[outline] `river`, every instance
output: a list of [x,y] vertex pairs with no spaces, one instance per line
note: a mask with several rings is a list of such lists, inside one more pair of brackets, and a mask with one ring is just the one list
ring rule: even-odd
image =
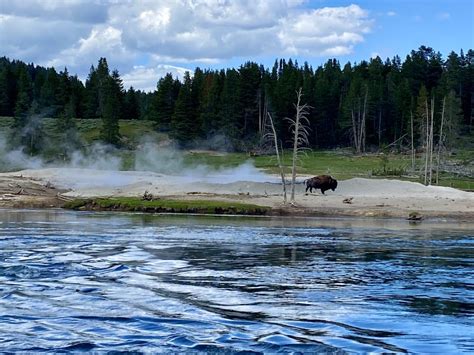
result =
[[0,210],[0,351],[89,351],[200,352],[404,352],[445,353],[474,352],[474,226],[445,223],[425,223],[410,225],[406,221],[383,220],[333,219],[164,216],[81,212]]

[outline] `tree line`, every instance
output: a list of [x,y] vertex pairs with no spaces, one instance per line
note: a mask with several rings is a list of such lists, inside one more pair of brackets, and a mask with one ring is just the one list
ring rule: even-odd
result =
[[[181,81],[169,74],[159,80],[155,92],[145,92],[131,88],[125,90],[119,74],[116,70],[110,71],[106,58],[101,58],[96,66],[92,66],[84,83],[65,69],[61,71],[0,57],[0,116],[15,116],[15,126],[23,132],[19,140],[25,146],[34,141],[30,135],[41,135],[41,126],[31,125],[31,117],[38,115],[57,118],[65,131],[74,132],[74,118],[102,118],[101,133],[103,141],[117,145],[121,144],[118,119],[149,120],[155,121],[157,130],[168,132],[182,147],[217,136],[223,136],[237,150],[252,150],[259,146],[265,133],[266,120],[270,112],[279,139],[285,147],[290,147],[291,135],[288,118],[294,117],[297,92],[301,87],[302,101],[309,106],[307,118],[309,123],[308,143],[311,148],[326,148],[351,146],[358,152],[392,146],[411,146],[425,150],[433,140],[425,132],[440,136],[441,119],[443,122],[443,145],[453,144],[457,135],[470,132],[474,122],[474,50],[452,52],[445,58],[430,47],[422,46],[408,54],[403,62],[399,56],[384,61],[379,57],[357,63],[348,63],[343,66],[335,59],[328,60],[325,64],[314,68],[306,62],[302,65],[291,59],[277,59],[271,69],[249,61],[238,68],[216,70],[196,68],[192,76],[187,72]],[[31,128],[28,135],[22,130],[28,124]]]

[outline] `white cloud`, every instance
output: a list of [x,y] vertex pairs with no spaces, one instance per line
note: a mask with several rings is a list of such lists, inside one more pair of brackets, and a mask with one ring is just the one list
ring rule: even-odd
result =
[[392,17],[397,15],[398,14],[394,11],[389,11],[385,14],[388,16]]
[[56,20],[44,21],[39,18],[0,14],[0,39],[2,54],[10,57],[13,59],[19,59],[39,64],[49,59],[53,58],[62,50],[66,48],[79,37],[86,34],[89,30],[89,25],[82,23],[75,23],[63,20]]
[[[370,31],[373,24],[368,12],[357,5],[311,9],[304,0],[146,0],[140,1],[58,0],[26,0],[18,1],[0,0],[0,37],[3,54],[14,58],[46,65],[67,66],[70,71],[84,77],[90,65],[97,63],[98,57],[107,57],[110,68],[117,68],[122,73],[137,75],[137,84],[141,75],[145,75],[145,68],[139,67],[136,63],[148,63],[150,71],[148,75],[159,75],[159,66],[181,63],[215,63],[238,57],[296,55],[313,56],[335,56],[350,54]],[[134,81],[127,76],[129,82]]]
[[347,7],[324,8],[302,13],[296,17],[281,19],[281,27],[278,34],[282,49],[287,53],[297,55],[309,55],[313,56],[324,55],[341,55],[351,53],[354,45],[363,41],[363,35],[370,31],[373,22],[368,19],[368,13],[356,5],[351,5]]
[[81,67],[88,69],[91,64],[96,62],[101,57],[106,57],[112,65],[111,69],[129,62],[133,63],[136,54],[128,50],[122,43],[122,30],[106,25],[96,25],[90,32],[87,37],[81,38],[71,47],[61,51],[53,60],[48,61],[47,65],[56,66]]
[[98,23],[104,23],[107,19],[107,6],[105,2],[90,0],[22,0],[18,1],[12,0],[0,0],[0,13],[22,17],[41,19],[43,22],[51,20],[56,20],[87,23],[91,24]]
[[196,1],[169,1],[165,0],[158,3],[136,3],[119,6],[111,9],[111,23],[116,24],[124,24],[124,41],[127,46],[136,50],[157,53],[162,56],[192,60],[203,58],[218,60],[241,56],[264,55],[277,55],[282,52],[291,54],[326,55],[331,52],[351,52],[354,44],[362,41],[363,35],[369,32],[371,25],[367,12],[357,5],[311,10],[297,8],[301,2],[271,1],[256,0],[250,1],[226,1],[218,0]]
[[186,71],[190,72],[191,76],[193,74],[192,70],[186,68],[170,65],[160,64],[153,67],[135,66],[130,72],[123,75],[122,77],[125,89],[132,86],[136,89],[140,89],[144,91],[152,91],[156,89],[158,78],[164,77],[167,73],[171,73],[173,77],[182,80]]

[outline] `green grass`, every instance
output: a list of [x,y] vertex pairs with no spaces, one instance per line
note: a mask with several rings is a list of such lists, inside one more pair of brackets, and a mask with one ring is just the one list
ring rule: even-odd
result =
[[264,207],[251,204],[246,204],[234,202],[230,202],[206,200],[176,200],[160,199],[149,201],[131,197],[122,197],[120,198],[77,199],[66,203],[63,208],[78,210],[98,210],[133,211],[147,212],[168,213],[188,213],[211,214],[226,214],[249,215],[262,215],[266,214],[270,211],[270,207]]
[[[359,156],[353,155],[351,149],[341,149],[343,150],[319,151],[311,151],[302,156],[298,164],[298,173],[310,175],[330,174],[341,180],[357,177],[398,178],[413,181],[421,181],[417,179],[398,174],[390,176],[384,176],[376,173],[383,170],[384,163],[386,170],[397,171],[405,170],[411,166],[411,159],[410,155],[394,154],[370,154]],[[201,165],[205,165],[215,168],[235,167],[251,159],[256,167],[272,173],[278,173],[278,167],[274,156],[261,156],[251,157],[245,153],[212,154],[201,152],[190,152],[184,155],[184,165],[191,167]],[[133,149],[138,146],[145,136],[157,142],[168,139],[166,134],[156,132],[151,121],[123,120],[119,122],[125,148],[121,153],[123,162],[122,168],[125,170],[134,168],[134,154]],[[460,136],[458,147],[448,159],[470,170],[473,165],[474,157],[474,140],[472,136]],[[77,126],[79,135],[86,146],[100,140],[100,128],[102,123],[100,119],[77,119]],[[442,173],[439,185],[474,190],[474,181],[472,177]],[[55,120],[47,117],[44,121],[44,131],[49,141],[53,142],[57,136]],[[6,134],[13,123],[13,118],[7,117],[0,117],[0,134]],[[291,151],[285,151],[283,157],[285,166],[289,167],[291,163]],[[58,152],[52,151],[44,154],[47,159],[54,159]],[[419,157],[416,164],[420,166],[421,162]],[[288,173],[289,168],[285,168]]]
[[[135,145],[139,143],[143,138],[148,136],[152,139],[157,140],[163,139],[167,135],[157,133],[154,127],[154,123],[150,121],[126,120],[119,120],[120,132],[123,137],[126,144]],[[79,135],[86,145],[100,140],[100,129],[103,122],[99,119],[77,119],[76,123]],[[43,118],[43,128],[46,135],[49,139],[53,139],[59,134],[56,130],[56,119],[52,118]],[[14,121],[13,117],[0,117],[0,133],[7,133],[12,126]]]
[[[333,151],[310,151],[299,160],[297,170],[298,174],[316,175],[329,174],[341,180],[357,177],[374,178],[393,178],[417,182],[421,182],[420,179],[407,176],[409,172],[400,174],[399,172],[408,171],[411,166],[411,156],[399,154],[370,154],[358,156],[351,154],[351,150],[337,150]],[[185,161],[191,165],[205,164],[217,168],[238,166],[248,160],[252,160],[256,167],[275,174],[279,173],[275,156],[258,156],[250,158],[246,153],[232,153],[221,156],[217,156],[206,153],[187,154]],[[439,185],[453,187],[468,190],[474,190],[474,179],[445,173],[440,175],[440,181]],[[283,160],[288,178],[289,176],[291,161],[291,152],[285,151]],[[460,150],[458,155],[454,156],[458,162],[463,163],[458,157],[466,158],[470,156],[469,152]],[[384,164],[387,171],[399,171],[396,175],[384,175],[379,173],[383,170]],[[421,163],[421,159],[419,156],[416,161],[418,167]]]

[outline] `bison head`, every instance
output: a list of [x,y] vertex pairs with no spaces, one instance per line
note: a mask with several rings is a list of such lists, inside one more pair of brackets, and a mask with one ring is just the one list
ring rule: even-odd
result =
[[330,178],[330,180],[329,185],[333,192],[334,190],[335,192],[335,188],[336,189],[338,184],[336,179]]

